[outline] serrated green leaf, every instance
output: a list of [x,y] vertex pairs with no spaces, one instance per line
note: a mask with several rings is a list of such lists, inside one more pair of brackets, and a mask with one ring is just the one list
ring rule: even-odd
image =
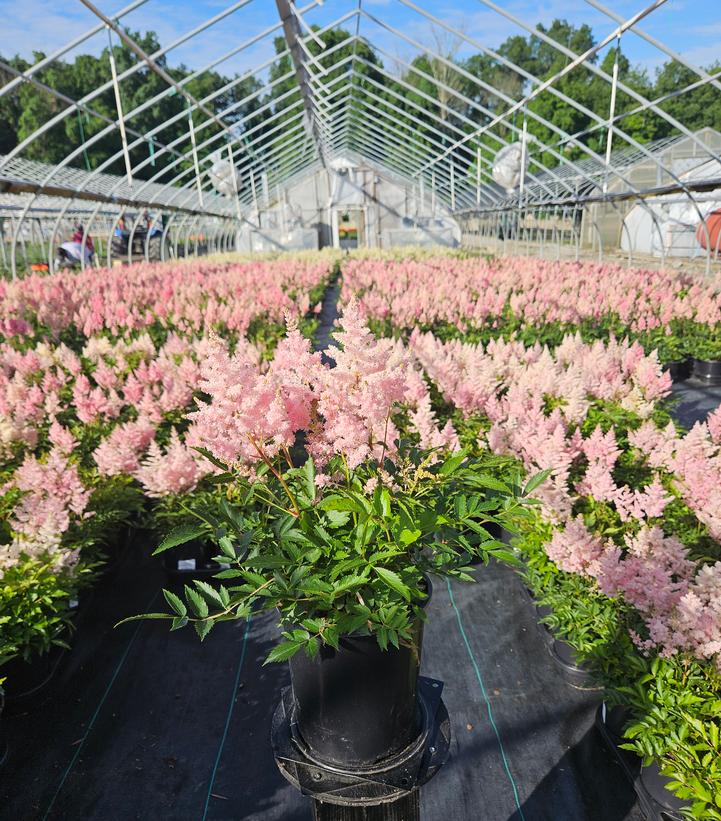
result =
[[494,477],[483,474],[474,474],[470,480],[473,483],[489,489],[495,490],[510,494],[512,493],[511,489],[505,483]]
[[209,602],[214,604],[222,608],[224,606],[218,590],[208,583],[200,580],[194,580],[194,584],[203,597]]
[[187,615],[187,609],[185,605],[177,595],[168,590],[163,589],[163,594],[168,604],[179,616],[183,617]]
[[184,524],[176,527],[164,538],[158,547],[154,550],[152,555],[157,555],[167,550],[188,542],[208,532],[206,528],[203,524]]
[[204,619],[209,614],[208,604],[204,598],[198,593],[187,585],[184,585],[185,597],[197,616]]
[[330,510],[325,511],[329,528],[338,528],[347,524],[351,516],[350,511]]
[[345,577],[334,585],[334,589],[332,594],[332,598],[335,598],[346,593],[351,589],[365,584],[368,580],[367,573],[357,574]]
[[519,567],[523,567],[524,563],[512,552],[505,549],[488,549],[488,552],[496,559],[505,563]]
[[240,570],[230,569],[226,569],[214,574],[212,578],[221,579],[228,579],[241,577],[243,575]]
[[218,540],[218,544],[224,556],[234,560],[236,557],[235,549],[232,541],[228,536],[224,536]]
[[464,451],[461,451],[445,460],[439,471],[440,475],[449,475],[457,470],[466,458],[468,454]]
[[402,544],[406,546],[415,543],[419,539],[422,534],[422,531],[415,529],[411,530],[404,528],[400,533],[398,537]]
[[403,597],[406,601],[410,601],[411,595],[410,590],[403,582],[399,576],[395,572],[382,567],[374,566],[373,570],[385,584]]
[[317,506],[319,509],[329,511],[346,511],[362,513],[365,512],[363,507],[355,500],[344,496],[335,494],[323,497]]
[[303,485],[305,493],[309,501],[314,501],[316,489],[315,486],[315,480],[316,474],[314,462],[312,458],[308,458],[301,469],[301,473],[303,481]]
[[381,504],[381,513],[383,518],[386,519],[390,518],[391,514],[391,498],[388,489],[384,487],[381,492],[380,498]]
[[194,622],[194,627],[201,641],[203,641],[212,629],[214,625],[214,620],[206,620],[204,621],[200,621]]
[[216,457],[207,449],[203,447],[193,447],[194,450],[203,456],[209,461],[217,467],[221,469],[226,472],[228,471],[228,465],[224,463]]
[[553,471],[550,469],[546,469],[541,471],[532,477],[525,486],[522,492],[523,496],[528,496],[548,478],[550,477]]
[[263,666],[272,663],[285,661],[291,657],[302,647],[305,642],[293,641],[284,641],[275,646],[270,652],[263,663]]
[[114,626],[116,628],[124,624],[131,622],[139,621],[147,619],[154,620],[159,620],[163,619],[167,620],[175,618],[171,614],[165,613],[147,613],[149,614],[144,614],[128,617],[116,623]]
[[242,570],[241,574],[248,582],[255,585],[259,587],[266,584],[267,579],[261,575],[250,571]]

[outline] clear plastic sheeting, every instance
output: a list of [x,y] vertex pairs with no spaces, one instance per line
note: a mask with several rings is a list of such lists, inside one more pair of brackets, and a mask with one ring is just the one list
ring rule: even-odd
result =
[[[707,235],[704,225],[711,214],[721,209],[721,186],[692,200],[673,194],[647,198],[643,204],[634,205],[625,217],[620,239],[621,250],[641,252],[657,257],[690,258],[705,256],[708,248],[716,258],[721,250],[718,234]],[[682,182],[688,184],[708,179],[721,179],[721,162],[711,161],[701,164],[685,157],[683,161],[686,167],[693,166],[690,170],[678,175]]]
[[244,252],[261,253],[284,251],[317,250],[319,246],[318,230],[295,227],[291,230],[286,230],[274,228],[252,229],[245,229],[240,231],[237,240],[238,251]]
[[333,170],[333,184],[331,196],[331,200],[332,204],[345,206],[362,205],[364,202],[364,186],[365,182],[362,176],[357,169],[347,165]]
[[529,164],[523,160],[524,151],[521,143],[513,143],[501,149],[497,154],[493,163],[492,174],[494,181],[511,193],[519,186],[522,179],[525,175],[525,169],[521,166]]
[[414,227],[387,230],[382,233],[381,244],[382,248],[393,248],[409,246],[429,246],[440,245],[454,248],[460,244],[460,229],[453,219],[449,218],[432,219],[418,220]]
[[230,199],[237,198],[240,187],[240,177],[232,164],[226,159],[222,159],[218,153],[208,173],[211,182],[215,190],[222,195]]

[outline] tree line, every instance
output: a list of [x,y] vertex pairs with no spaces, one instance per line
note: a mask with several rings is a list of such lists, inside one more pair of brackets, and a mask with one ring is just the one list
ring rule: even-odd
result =
[[[469,139],[466,148],[456,154],[459,173],[473,174],[478,147],[486,164],[504,143],[518,139],[524,117],[531,137],[530,156],[547,167],[588,156],[588,150],[604,154],[612,86],[592,69],[596,67],[610,77],[617,57],[615,48],[564,75],[553,86],[556,92],[543,91],[523,110],[489,127],[513,102],[564,68],[572,58],[548,43],[546,37],[580,55],[595,44],[591,27],[556,19],[547,29],[540,25],[538,35],[508,37],[494,52],[459,58],[460,44],[437,36],[434,47],[407,62],[396,60],[388,78],[380,55],[366,42],[354,42],[348,30],[336,29],[322,33],[323,45],[310,40],[309,48],[324,69],[321,106],[346,112],[342,127],[351,143],[368,145],[378,158],[402,163],[414,151],[438,152],[480,128],[486,128],[481,140]],[[22,150],[22,157],[56,165],[74,152],[70,165],[124,174],[123,158],[106,163],[120,148],[119,134],[107,124],[117,118],[107,47],[98,55],[82,54],[69,61],[55,61],[35,75],[37,83],[24,82],[0,99],[0,155],[12,150],[68,106],[67,98],[81,100],[97,88],[105,89],[82,110],[67,116]],[[308,147],[297,135],[303,127],[302,104],[293,66],[282,37],[274,41],[278,57],[269,69],[270,88],[251,74],[227,76],[215,71],[195,73],[185,66],[170,67],[163,56],[156,61],[198,100],[211,96],[208,106],[222,117],[248,153],[259,136],[278,162],[290,166]],[[678,91],[699,81],[696,74],[673,60],[664,63],[653,75],[637,67],[620,51],[618,55],[618,78],[628,91],[619,90],[616,102],[617,125],[635,141],[645,143],[677,133],[674,125],[654,110],[644,109],[638,98],[658,100],[658,108],[693,131],[708,125],[721,130],[721,95],[710,83],[678,95]],[[181,171],[193,169],[187,141],[189,125],[186,99],[176,93],[146,104],[167,87],[161,78],[144,66],[121,81],[122,102],[131,141],[140,140],[130,153],[137,178],[165,181]],[[32,65],[20,57],[0,57],[1,86]],[[137,59],[124,43],[112,47],[119,76],[137,64]],[[128,32],[148,54],[160,48],[156,33]],[[197,110],[192,115],[199,144],[218,130],[201,128],[208,116]],[[222,139],[198,150],[202,158],[226,144]],[[709,74],[719,70],[719,63],[706,67]],[[155,135],[152,130],[165,121],[166,126]],[[627,145],[619,137],[613,147]],[[349,81],[351,64],[357,76]],[[45,57],[37,51],[33,63]]]

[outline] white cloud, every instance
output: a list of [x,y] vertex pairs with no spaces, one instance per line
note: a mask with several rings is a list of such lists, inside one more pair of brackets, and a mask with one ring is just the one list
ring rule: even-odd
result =
[[695,66],[706,66],[721,61],[721,42],[704,45],[700,45],[682,52],[682,56]]
[[80,4],[60,4],[46,0],[24,0],[20,2],[0,0],[0,18],[3,22],[0,32],[0,54],[11,56],[18,55],[31,59],[33,51],[53,52],[90,28],[97,22],[97,18],[88,10]]

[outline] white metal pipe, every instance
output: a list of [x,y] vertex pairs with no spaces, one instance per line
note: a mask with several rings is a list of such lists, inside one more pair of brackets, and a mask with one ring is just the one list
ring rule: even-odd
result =
[[118,115],[118,125],[120,133],[128,183],[129,188],[132,190],[133,186],[133,179],[123,112],[121,95],[118,80],[116,64],[113,51],[112,38],[110,27],[107,27],[109,46],[109,58],[117,113]]

